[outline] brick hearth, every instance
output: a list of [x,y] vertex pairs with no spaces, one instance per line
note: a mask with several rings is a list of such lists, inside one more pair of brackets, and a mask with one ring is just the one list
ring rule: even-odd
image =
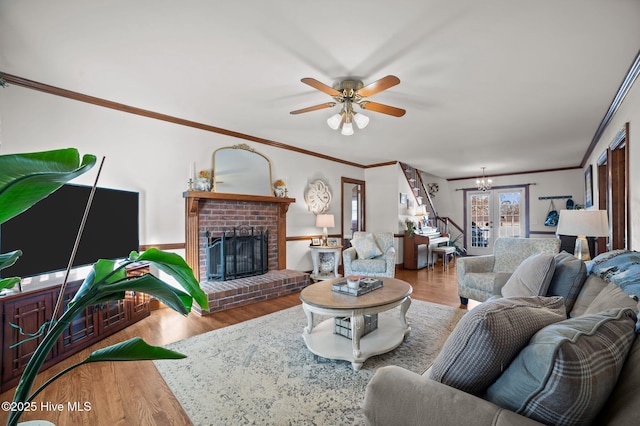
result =
[[[286,269],[286,213],[290,203],[295,202],[294,198],[280,198],[268,196],[259,196],[190,191],[183,194],[186,202],[186,259],[201,283],[202,288],[208,296],[210,308],[207,312],[196,306],[193,310],[201,314],[206,314],[273,298],[300,290],[310,283],[309,274]],[[270,271],[262,275],[226,281],[207,281],[205,248],[207,244],[206,231],[216,234],[242,225],[269,230],[268,266]]]
[[310,278],[309,274],[286,269],[266,272],[266,274],[227,281],[206,281],[201,283],[201,287],[208,297],[209,305],[209,310],[204,310],[195,304],[193,310],[201,315],[204,315],[219,311],[270,299],[299,291],[310,284]]

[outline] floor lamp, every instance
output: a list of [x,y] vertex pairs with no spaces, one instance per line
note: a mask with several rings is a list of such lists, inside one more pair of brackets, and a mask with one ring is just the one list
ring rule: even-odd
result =
[[608,216],[606,210],[561,210],[556,233],[560,235],[576,236],[575,250],[574,255],[584,261],[591,260],[588,244],[586,237],[605,237],[609,236]]

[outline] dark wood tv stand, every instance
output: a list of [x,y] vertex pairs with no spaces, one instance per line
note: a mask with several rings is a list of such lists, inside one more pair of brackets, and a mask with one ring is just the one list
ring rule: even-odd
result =
[[[35,334],[44,323],[51,318],[61,285],[60,284],[35,290],[8,295],[0,298],[0,314],[2,318],[2,326],[0,330],[1,357],[0,368],[0,393],[16,386],[27,363],[42,337],[31,340],[29,334]],[[60,337],[44,364],[43,369],[48,368],[75,353],[150,315],[148,295],[141,293],[127,292],[126,299],[104,303],[87,308],[84,313],[74,320]],[[74,281],[68,283],[64,296],[63,307],[71,300],[83,281]],[[143,267],[130,270],[130,275],[146,273],[148,268]],[[16,346],[11,347],[18,342],[24,342]],[[20,329],[14,327],[10,324],[17,325]]]

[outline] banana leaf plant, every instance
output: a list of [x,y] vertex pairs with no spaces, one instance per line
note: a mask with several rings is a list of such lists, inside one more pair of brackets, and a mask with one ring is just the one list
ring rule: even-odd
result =
[[[33,392],[32,388],[37,375],[53,347],[70,322],[92,305],[123,299],[127,291],[142,292],[154,297],[181,314],[188,315],[194,301],[204,308],[208,307],[207,297],[201,289],[190,268],[180,256],[155,249],[151,249],[142,253],[132,252],[125,261],[98,260],[72,300],[68,304],[59,318],[52,318],[50,326],[30,359],[16,388],[13,402],[30,403],[43,389],[62,375],[82,365],[102,361],[119,361],[172,359],[185,358],[182,354],[159,347],[150,346],[139,338],[134,338],[94,352],[86,359],[67,368],[54,376]],[[77,150],[71,148],[37,153],[0,155],[0,224],[16,216],[55,191],[65,183],[91,169],[96,163],[96,156],[86,155],[81,159]],[[131,263],[146,262],[172,277],[182,288],[171,285],[150,274],[132,277],[126,275],[126,267]],[[20,249],[10,253],[0,254],[0,269],[10,266],[18,260],[21,254]],[[11,287],[21,280],[18,276],[0,280],[0,289]],[[23,412],[9,412],[8,425],[16,425]],[[15,404],[20,407],[29,404]]]

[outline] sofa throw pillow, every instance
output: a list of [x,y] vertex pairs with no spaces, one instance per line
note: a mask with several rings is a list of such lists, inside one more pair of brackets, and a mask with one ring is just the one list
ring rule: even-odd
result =
[[588,306],[583,315],[595,314],[606,311],[610,309],[621,308],[630,308],[637,312],[638,310],[638,302],[626,293],[615,284],[609,283],[596,297],[590,305]]
[[502,288],[501,293],[503,297],[542,296],[546,294],[555,269],[555,260],[553,254],[543,253],[539,253],[531,256],[524,260],[517,268],[506,283]]
[[640,390],[638,380],[640,376],[640,338],[636,337],[628,354],[618,380],[607,402],[599,414],[597,419],[593,420],[593,425],[633,425],[638,423],[638,407],[640,407]]
[[538,332],[518,355],[500,378],[487,389],[486,399],[500,406],[545,424],[564,425],[590,424],[606,402],[616,383],[635,336],[636,315],[632,309],[624,308],[597,314],[568,319],[546,327]]
[[536,332],[547,325],[566,319],[566,313],[562,297],[537,297],[501,298],[485,302],[470,311],[462,317],[445,343],[430,369],[430,378],[469,393],[480,394],[499,377],[502,372]]
[[363,233],[358,235],[353,239],[351,240],[351,244],[356,250],[359,259],[370,259],[379,256],[383,254],[375,241],[374,236],[370,233]]
[[556,266],[546,294],[548,296],[560,296],[564,297],[567,312],[570,312],[573,307],[579,292],[586,278],[587,272],[587,268],[585,262],[566,252],[562,252],[554,256]]
[[583,315],[588,307],[602,290],[607,286],[607,283],[601,278],[595,275],[590,274],[585,281],[577,297],[572,310],[569,311],[569,317],[575,317]]

